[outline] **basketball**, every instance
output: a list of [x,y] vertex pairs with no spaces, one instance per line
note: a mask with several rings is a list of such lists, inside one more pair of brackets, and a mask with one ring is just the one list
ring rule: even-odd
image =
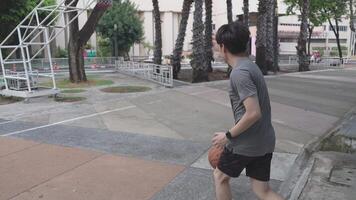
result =
[[215,146],[213,146],[209,149],[208,154],[208,159],[211,166],[215,169],[218,164],[222,151],[223,153],[223,148],[219,148]]

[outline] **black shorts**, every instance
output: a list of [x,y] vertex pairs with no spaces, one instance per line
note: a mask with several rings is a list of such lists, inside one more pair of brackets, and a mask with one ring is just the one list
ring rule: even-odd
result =
[[270,180],[270,170],[272,157],[272,153],[269,153],[263,156],[255,157],[250,157],[232,153],[231,151],[226,148],[225,147],[218,164],[218,169],[227,175],[231,177],[239,177],[242,171],[246,168],[246,176],[253,178],[257,180],[266,182]]

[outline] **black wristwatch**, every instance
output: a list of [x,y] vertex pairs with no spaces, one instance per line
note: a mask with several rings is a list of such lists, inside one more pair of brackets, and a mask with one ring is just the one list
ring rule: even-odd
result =
[[231,140],[232,138],[232,136],[229,130],[228,132],[227,130],[226,134],[225,134],[227,139]]

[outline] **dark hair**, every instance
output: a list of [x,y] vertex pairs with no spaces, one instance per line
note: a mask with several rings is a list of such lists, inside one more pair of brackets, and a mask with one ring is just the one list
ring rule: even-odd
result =
[[219,28],[216,34],[216,41],[220,46],[224,45],[227,50],[231,53],[233,54],[237,54],[245,52],[250,39],[250,32],[247,26],[246,26],[240,22],[236,21],[231,23],[223,25]]

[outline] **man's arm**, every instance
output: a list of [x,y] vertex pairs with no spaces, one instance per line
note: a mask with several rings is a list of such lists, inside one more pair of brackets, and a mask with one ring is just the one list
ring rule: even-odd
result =
[[245,131],[259,120],[261,117],[262,116],[260,107],[258,99],[256,95],[253,96],[249,97],[248,97],[245,99],[243,103],[246,111],[242,118],[239,121],[234,127],[230,129],[230,132],[232,137],[236,137]]
[[[258,99],[256,95],[252,95],[254,96],[247,97],[244,101],[243,103],[245,107],[246,112],[236,125],[229,131],[231,134],[232,138],[236,137],[245,131],[260,119],[262,115]],[[223,132],[216,132],[212,140],[213,145],[214,145],[218,146],[222,148],[228,141],[228,140]]]

